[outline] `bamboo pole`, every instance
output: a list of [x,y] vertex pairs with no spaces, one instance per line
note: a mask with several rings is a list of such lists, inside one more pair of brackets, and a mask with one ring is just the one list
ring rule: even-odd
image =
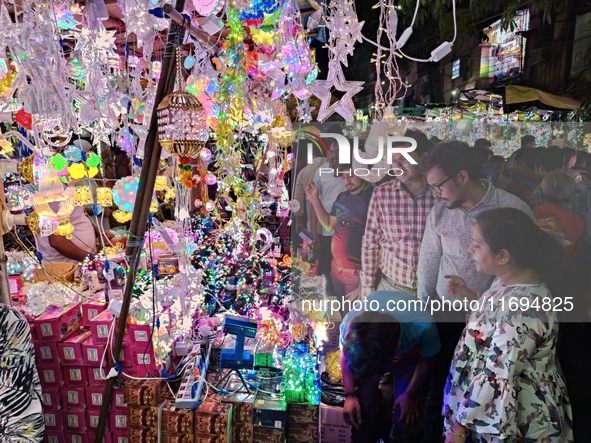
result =
[[[119,356],[121,351],[122,343],[126,328],[126,322],[129,311],[136,274],[138,264],[149,215],[149,210],[152,199],[162,149],[157,139],[157,106],[165,97],[173,91],[176,75],[175,76],[176,58],[174,54],[174,45],[179,33],[183,32],[183,28],[171,23],[169,30],[160,80],[158,86],[145,147],[144,162],[142,166],[138,190],[129,231],[129,236],[126,249],[126,256],[130,258],[130,268],[125,287],[120,315],[118,321],[116,335],[113,345],[113,355]],[[108,379],[104,392],[101,410],[94,443],[102,443],[108,417],[115,377]],[[183,11],[185,0],[176,0],[175,10]]]

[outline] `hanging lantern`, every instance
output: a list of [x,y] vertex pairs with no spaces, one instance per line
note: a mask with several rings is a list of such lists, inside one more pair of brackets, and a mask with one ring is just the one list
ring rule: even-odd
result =
[[180,51],[178,47],[176,49],[177,83],[179,90],[166,96],[157,108],[158,122],[158,136],[160,143],[169,153],[182,159],[196,156],[203,147],[208,138],[208,133],[204,108],[196,97],[182,90],[182,81]]
[[109,207],[113,206],[113,201],[112,192],[111,188],[107,187],[98,187],[96,191],[97,193],[97,204],[102,207]]
[[93,203],[92,192],[89,186],[78,186],[75,188],[74,201],[74,206],[82,206],[89,205]]

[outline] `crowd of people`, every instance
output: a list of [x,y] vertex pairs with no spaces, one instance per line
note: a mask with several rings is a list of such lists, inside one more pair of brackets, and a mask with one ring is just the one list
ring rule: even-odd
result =
[[[533,135],[522,138],[522,146],[507,159],[493,154],[490,141],[478,139],[472,147],[463,142],[430,140],[424,133],[409,129],[404,136],[415,139],[417,147],[411,154],[415,164],[399,153],[394,156],[392,167],[403,171],[397,178],[387,179],[376,187],[353,173],[352,165],[338,165],[338,144],[330,143],[326,158],[316,158],[296,176],[295,199],[301,199],[299,227],[307,227],[315,238],[318,273],[326,276],[328,294],[353,300],[367,297],[383,307],[376,312],[345,311],[341,332],[343,378],[345,390],[344,416],[352,427],[353,443],[398,442],[566,442],[583,441],[591,432],[588,418],[591,383],[585,380],[591,365],[584,347],[591,337],[589,325],[589,277],[585,271],[591,259],[591,155],[568,148],[536,147]],[[386,302],[393,300],[419,299],[427,306],[443,299],[478,300],[482,308],[472,312],[450,309],[433,313],[388,311]],[[572,299],[578,318],[559,318],[557,305]],[[388,404],[379,388],[392,381],[394,396]],[[331,168],[339,174],[321,173],[323,167]],[[538,309],[543,300],[554,304]],[[519,302],[509,310],[508,300]]]

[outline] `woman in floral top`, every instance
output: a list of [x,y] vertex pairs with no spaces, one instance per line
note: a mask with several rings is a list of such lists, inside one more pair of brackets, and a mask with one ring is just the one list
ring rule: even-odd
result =
[[[554,443],[573,442],[572,415],[564,379],[555,354],[558,329],[556,314],[546,302],[555,300],[551,293],[560,270],[561,246],[545,234],[521,211],[509,207],[484,212],[478,216],[469,250],[475,260],[478,272],[498,276],[479,301],[480,309],[472,312],[455,351],[445,389],[444,406],[446,443],[474,442],[483,443]],[[448,290],[457,296],[475,299],[477,294],[468,289],[461,277],[449,276]]]

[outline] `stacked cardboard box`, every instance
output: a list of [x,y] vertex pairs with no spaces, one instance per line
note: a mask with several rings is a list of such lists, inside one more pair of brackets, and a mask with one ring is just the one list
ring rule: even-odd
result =
[[193,410],[176,408],[174,400],[166,400],[161,407],[161,419],[159,429],[161,430],[163,443],[193,443],[194,437],[194,420],[195,414]]
[[351,443],[351,432],[350,427],[344,420],[342,407],[329,406],[321,403],[320,408],[320,431],[321,443]]
[[162,386],[162,380],[148,380],[144,381],[136,380],[127,380],[124,389],[124,400],[128,408],[128,419],[126,424],[128,427],[129,442],[138,443],[157,443],[158,439],[158,430],[160,407],[163,403],[161,398]]
[[232,404],[224,403],[220,403],[216,401],[207,401],[200,404],[195,411],[195,435],[194,443],[232,443],[232,421],[233,411]]
[[[92,322],[107,305],[98,297],[80,305],[52,309],[33,320],[33,328],[43,332],[34,338],[37,362],[42,386],[46,427],[45,442],[54,443],[93,443],[103,401],[104,387],[106,383],[104,376],[108,371],[106,363],[100,368],[101,361],[105,353],[106,337],[97,337],[97,328],[91,329]],[[123,396],[123,390],[115,387],[112,394],[109,419],[103,439],[105,443],[127,443],[127,409]]]
[[319,405],[288,403],[287,408],[287,443],[319,443]]
[[255,395],[247,393],[235,393],[222,396],[222,402],[232,405],[232,420],[231,424],[232,430],[232,443],[253,443],[253,412]]
[[253,442],[272,443],[278,442],[283,443],[285,440],[285,429],[287,421],[287,405],[284,397],[279,394],[273,395],[265,393],[259,391],[256,395],[253,412]]

